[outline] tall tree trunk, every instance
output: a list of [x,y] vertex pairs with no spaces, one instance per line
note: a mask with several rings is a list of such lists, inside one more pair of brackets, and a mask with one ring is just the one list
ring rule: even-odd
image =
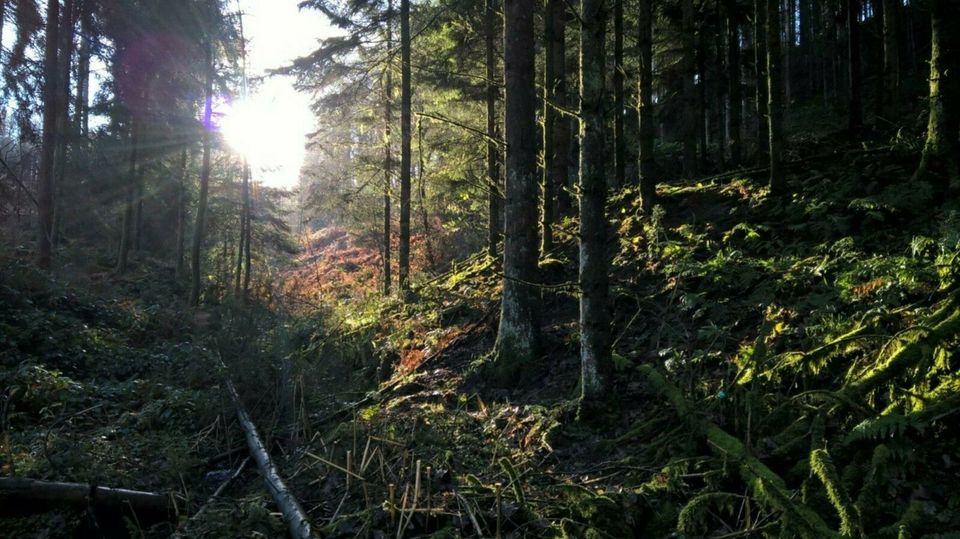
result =
[[767,0],[767,54],[769,141],[769,165],[770,169],[769,184],[771,192],[776,195],[782,194],[786,191],[785,176],[782,163],[783,129],[783,85],[781,76],[781,53],[780,49],[781,35],[779,0]]
[[64,184],[66,175],[70,120],[69,116],[70,76],[74,34],[74,0],[64,0],[60,17],[61,21],[58,38],[57,79],[57,144],[55,152],[55,190],[54,221],[52,235],[53,247],[58,248],[62,233]]
[[786,30],[782,48],[782,77],[784,88],[784,102],[788,104],[792,101],[793,92],[792,83],[792,74],[793,70],[792,61],[792,52],[796,37],[795,26],[795,0],[784,0],[782,7],[785,17],[785,21]]
[[181,148],[179,168],[178,166],[177,204],[176,243],[175,266],[175,277],[178,282],[184,276],[184,256],[186,209],[186,191],[187,157],[187,147],[185,143]]
[[717,25],[717,30],[714,34],[713,47],[715,55],[709,71],[715,87],[712,96],[711,108],[716,111],[715,115],[714,130],[717,143],[717,161],[721,169],[725,170],[727,166],[727,151],[729,143],[728,106],[727,100],[732,74],[730,70],[726,53],[727,49],[725,40],[726,34],[724,27],[725,20],[721,10],[721,0],[714,0],[714,19]]
[[960,181],[960,170],[957,156],[960,151],[957,141],[960,127],[960,38],[950,25],[960,17],[960,7],[952,0],[932,0],[930,5],[931,19],[931,50],[929,84],[929,112],[926,141],[919,166],[914,176],[914,180],[932,180],[941,192],[946,190],[951,184]]
[[590,405],[595,404],[606,394],[612,369],[609,336],[607,238],[604,122],[605,80],[605,54],[604,47],[607,15],[604,0],[581,0],[581,132],[580,209],[581,213],[579,259],[581,354],[581,402]]
[[[145,118],[140,117],[140,129],[138,138],[140,157],[136,163],[136,169],[134,178],[135,192],[134,225],[132,249],[136,252],[140,252],[142,245],[143,225],[144,219],[145,184],[145,165],[148,161],[148,150],[151,146],[147,140]],[[143,107],[147,107],[151,96],[151,85],[152,77],[148,75],[143,78],[143,85],[141,102]]]
[[241,206],[239,227],[238,234],[238,243],[237,256],[234,275],[234,295],[242,300],[246,300],[241,293],[241,289],[243,270],[243,266],[245,259],[245,244],[247,235],[246,230],[249,225],[248,221],[249,209],[249,190],[250,168],[245,158],[242,163],[241,180]]
[[82,139],[88,137],[89,131],[89,96],[91,51],[90,42],[92,38],[91,4],[90,0],[82,0],[80,4],[80,44],[77,64],[77,79],[75,105],[75,128]]
[[638,38],[639,60],[640,66],[638,87],[639,115],[639,141],[638,148],[639,158],[640,192],[643,211],[649,213],[655,203],[655,181],[654,140],[656,132],[654,121],[652,93],[653,89],[652,48],[653,15],[652,10],[653,0],[640,0],[638,11],[638,21],[639,31]]
[[696,71],[697,75],[695,108],[697,117],[696,123],[697,145],[699,147],[697,173],[707,169],[708,147],[708,138],[709,132],[708,125],[707,92],[706,47],[704,32],[698,28],[695,51]]
[[860,26],[859,22],[860,6],[860,0],[846,0],[846,15],[848,35],[848,64],[849,76],[848,129],[851,136],[858,137],[863,127],[861,58],[860,49]]
[[387,63],[384,69],[384,174],[383,197],[383,295],[388,297],[391,293],[392,283],[391,266],[392,236],[391,193],[393,168],[392,147],[393,99],[393,0],[389,0],[386,15],[386,31],[388,55]]
[[682,111],[682,133],[681,137],[682,147],[683,172],[688,178],[693,176],[698,172],[697,151],[697,123],[698,119],[695,81],[696,71],[696,42],[693,0],[681,0],[682,13],[681,38]]
[[614,0],[614,69],[613,74],[614,112],[614,185],[618,188],[625,186],[626,158],[626,145],[624,125],[625,119],[625,105],[624,82],[625,77],[624,64],[624,27],[623,0]]
[[495,19],[497,15],[495,0],[485,0],[484,25],[486,78],[486,128],[487,138],[486,167],[488,190],[488,236],[487,247],[490,258],[497,261],[499,246],[503,238],[503,183],[501,179],[499,149],[496,141],[499,137],[496,106],[499,92],[496,79],[496,28]]
[[766,0],[754,0],[754,15],[753,19],[756,92],[755,98],[757,125],[757,161],[763,161],[767,157],[769,144],[769,120],[767,116],[768,102],[768,85],[766,68],[767,56],[766,45],[767,41],[766,28],[766,15],[767,11]]
[[896,121],[899,115],[900,87],[900,60],[899,51],[898,22],[903,12],[901,0],[883,0],[883,49],[884,113],[889,121]]
[[39,215],[38,264],[41,268],[49,269],[51,265],[52,249],[54,193],[54,166],[55,150],[58,138],[56,130],[58,114],[57,105],[58,68],[59,0],[48,0],[47,4],[46,39],[44,57],[43,103],[43,129],[38,178],[38,207]]
[[399,287],[402,292],[409,290],[410,266],[410,234],[411,200],[411,142],[412,138],[411,109],[411,46],[410,23],[410,0],[401,0],[400,9],[401,41],[401,150],[400,195],[399,252],[399,264],[398,273]]
[[[242,289],[245,260],[249,266],[249,246],[248,242],[249,236],[248,232],[250,225],[250,179],[251,173],[248,161],[245,157],[242,162],[241,179],[241,205],[238,239],[237,261],[235,271],[234,295],[239,298],[242,303],[246,303],[247,297],[247,291],[245,285]],[[244,99],[248,96],[246,41],[244,31],[242,11],[238,17],[239,35],[241,59],[241,73],[242,95]]]
[[801,82],[798,89],[800,99],[809,99],[814,95],[813,90],[816,86],[818,71],[813,65],[810,51],[812,39],[811,12],[811,0],[799,0],[798,7],[798,16],[799,40],[798,51],[800,71],[798,77]]
[[205,233],[206,217],[211,167],[211,130],[214,72],[212,43],[207,43],[205,53],[205,99],[203,119],[202,151],[203,153],[200,178],[200,185],[191,255],[191,289],[189,301],[192,306],[198,306],[201,293],[201,261],[202,247]]
[[567,156],[569,140],[567,140],[566,119],[556,107],[565,107],[566,101],[565,68],[565,10],[563,0],[547,0],[545,16],[545,30],[544,37],[545,47],[543,155],[544,160],[542,185],[543,205],[541,212],[541,255],[544,259],[553,248],[552,227],[555,221],[558,206],[557,201],[567,182]]
[[[5,24],[4,23],[6,19],[6,14],[7,0],[0,0],[0,45],[3,41],[3,32]],[[4,64],[3,48],[4,47],[0,46],[0,72],[4,71],[5,62]]]
[[539,309],[533,284],[537,278],[537,207],[530,202],[537,198],[537,148],[534,19],[536,2],[532,0],[504,0],[504,77],[506,92],[505,103],[506,173],[505,234],[503,268],[503,288],[500,319],[496,344],[495,377],[500,383],[509,381],[522,372],[525,363],[536,358],[539,342]]
[[742,158],[742,140],[741,136],[742,114],[742,94],[739,29],[735,2],[727,0],[726,9],[726,32],[728,85],[727,98],[727,105],[728,113],[730,165],[735,167],[740,165]]
[[141,122],[137,111],[132,109],[130,120],[130,148],[127,184],[125,188],[125,201],[122,219],[117,268],[117,273],[122,275],[127,271],[129,256],[132,245],[132,232],[135,214],[136,194],[136,173],[138,164],[140,141]]
[[[254,189],[252,182],[248,182],[247,199],[246,198],[247,206],[246,212],[247,220],[247,224],[244,235],[244,245],[245,259],[244,274],[242,286],[243,297],[245,301],[249,299],[252,273],[252,232],[255,219],[253,203]],[[248,178],[250,178],[249,171]]]

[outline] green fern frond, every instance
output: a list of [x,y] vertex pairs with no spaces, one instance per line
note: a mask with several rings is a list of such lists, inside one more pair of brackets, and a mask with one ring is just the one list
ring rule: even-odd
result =
[[856,442],[866,440],[878,440],[901,436],[910,428],[922,431],[924,425],[916,421],[916,417],[897,414],[890,414],[864,420],[853,428],[844,439],[844,445],[849,445]]

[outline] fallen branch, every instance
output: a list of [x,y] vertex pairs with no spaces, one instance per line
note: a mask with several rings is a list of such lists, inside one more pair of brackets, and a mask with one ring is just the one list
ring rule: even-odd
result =
[[756,497],[783,513],[784,521],[789,522],[796,533],[805,538],[824,538],[837,536],[818,515],[806,507],[794,503],[792,495],[782,478],[749,452],[742,442],[713,423],[700,418],[693,412],[693,408],[677,387],[666,379],[656,368],[642,364],[638,369],[646,378],[651,387],[660,395],[671,403],[680,417],[685,418],[694,429],[703,437],[714,452],[719,456],[737,463],[740,477],[751,489]]
[[135,516],[137,521],[144,525],[173,520],[177,515],[175,503],[170,494],[147,492],[76,483],[53,482],[22,478],[0,478],[0,516],[18,516],[46,512],[64,506],[79,508],[91,507]]
[[[944,309],[953,309],[951,314],[937,323],[929,330],[909,341],[898,350],[882,365],[868,371],[858,378],[849,382],[838,391],[838,395],[846,400],[855,401],[867,393],[888,383],[917,364],[930,354],[935,347],[957,335],[960,331],[960,308],[955,308],[952,300]],[[935,313],[933,318],[937,318],[939,313]]]
[[224,383],[235,405],[238,420],[244,430],[248,446],[251,454],[257,463],[274,501],[281,511],[291,536],[295,539],[308,539],[314,537],[311,525],[304,511],[296,498],[285,485],[270,457],[266,446],[262,441],[254,424],[245,410],[234,385],[226,373],[226,369],[221,360],[221,366],[224,372]]

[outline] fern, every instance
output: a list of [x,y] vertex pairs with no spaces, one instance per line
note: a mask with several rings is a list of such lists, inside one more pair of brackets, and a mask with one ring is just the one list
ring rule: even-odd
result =
[[864,420],[852,429],[843,441],[844,445],[849,445],[858,441],[886,439],[903,435],[907,430],[912,428],[922,432],[924,425],[916,421],[914,416],[906,416],[899,414],[890,414]]
[[829,498],[841,520],[840,533],[842,537],[853,537],[857,535],[862,535],[862,528],[860,522],[860,516],[847,493],[840,483],[839,477],[831,458],[825,449],[816,449],[810,453],[810,467],[812,471],[821,481],[825,487]]

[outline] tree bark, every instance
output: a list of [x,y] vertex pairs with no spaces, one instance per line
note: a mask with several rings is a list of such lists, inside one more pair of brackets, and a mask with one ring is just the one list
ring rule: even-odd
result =
[[200,179],[200,185],[191,255],[191,289],[189,301],[192,306],[199,306],[201,290],[201,264],[202,246],[204,240],[211,165],[211,130],[213,91],[213,78],[214,72],[212,43],[207,43],[205,53],[205,100],[203,118],[202,153],[203,151]]
[[649,213],[655,203],[655,179],[654,140],[656,131],[654,121],[652,94],[653,87],[652,52],[652,42],[653,20],[652,6],[653,0],[640,0],[638,11],[638,23],[639,29],[638,42],[640,70],[638,86],[639,100],[639,139],[638,150],[639,156],[640,192],[643,211]]
[[539,309],[532,284],[537,280],[537,207],[530,203],[537,198],[537,146],[535,68],[534,16],[536,4],[535,0],[504,0],[504,78],[506,90],[505,106],[506,172],[505,236],[503,266],[503,289],[500,319],[496,344],[495,377],[498,383],[509,382],[522,372],[525,363],[536,358],[539,342]]
[[38,178],[38,204],[39,216],[38,265],[44,269],[49,269],[51,265],[53,225],[54,189],[54,168],[55,150],[58,140],[57,131],[58,45],[59,23],[59,0],[47,0],[46,39],[44,57],[43,104],[43,129]]
[[769,184],[771,192],[776,195],[782,195],[786,190],[784,169],[782,163],[783,129],[782,121],[783,113],[783,85],[781,77],[781,53],[780,49],[781,29],[780,23],[779,0],[767,0],[767,74],[768,78],[769,158],[770,169]]
[[401,43],[401,154],[400,187],[399,259],[398,278],[401,292],[409,291],[410,265],[410,234],[411,200],[411,142],[412,138],[411,109],[411,47],[410,24],[410,0],[401,0],[400,9]]
[[176,515],[176,506],[171,496],[167,494],[137,491],[86,484],[55,482],[21,478],[0,478],[0,516],[19,516],[49,511],[58,507],[66,506],[81,509],[91,507],[136,517],[137,521],[143,526],[174,519]]
[[566,136],[568,132],[564,128],[566,120],[556,107],[565,107],[566,100],[565,69],[565,8],[562,0],[548,0],[546,5],[544,42],[545,48],[543,154],[544,160],[542,190],[541,257],[545,259],[553,247],[552,227],[556,219],[559,194],[566,186],[567,178],[567,149],[569,142]]
[[487,182],[489,191],[488,198],[488,239],[487,244],[488,254],[492,260],[497,260],[499,247],[503,238],[503,182],[501,177],[499,149],[495,141],[499,138],[496,107],[499,91],[496,81],[496,61],[495,54],[496,30],[495,17],[497,16],[495,0],[485,0],[484,23],[486,82],[486,128],[487,136],[486,154]]
[[581,0],[581,130],[580,211],[581,215],[579,257],[581,355],[581,403],[589,405],[594,404],[605,394],[612,369],[610,354],[608,295],[607,235],[604,121],[603,107],[605,99],[605,35],[607,16],[604,0]]
[[272,498],[281,512],[291,537],[295,539],[310,539],[315,537],[311,524],[299,502],[290,490],[286,486],[269,455],[269,451],[259,435],[255,425],[244,408],[234,385],[230,379],[226,377],[225,385],[234,403],[238,421],[243,428],[248,447],[258,466]]
[[500,91],[497,86],[496,39],[496,21],[497,13],[495,0],[485,0],[483,19],[484,48],[486,53],[487,87],[486,103],[487,107],[487,186],[489,190],[487,220],[487,253],[492,260],[497,260],[500,244],[503,240],[503,180],[500,174],[500,150],[495,142],[500,135],[497,125],[497,100]]
[[392,149],[393,97],[393,74],[392,70],[393,40],[393,0],[388,0],[386,18],[387,63],[384,69],[384,174],[383,197],[383,276],[383,295],[388,297],[391,293],[392,284],[391,265],[392,235],[391,194],[393,167]]
[[846,0],[846,16],[848,36],[848,66],[849,76],[848,129],[851,137],[858,137],[863,128],[861,58],[860,49],[860,26],[859,22],[860,0]]

